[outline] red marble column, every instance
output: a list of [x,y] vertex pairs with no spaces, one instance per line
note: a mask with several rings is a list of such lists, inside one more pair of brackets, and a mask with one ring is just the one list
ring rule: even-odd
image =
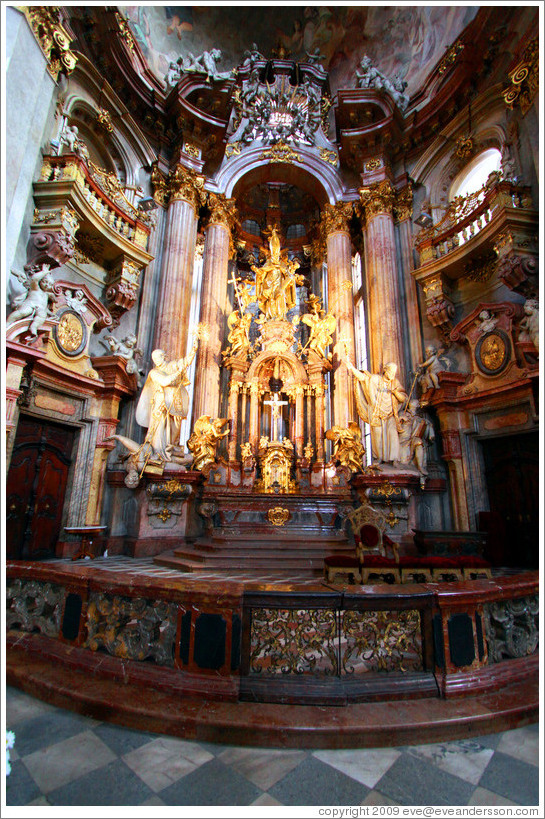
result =
[[352,286],[351,245],[348,227],[348,220],[352,214],[352,206],[348,203],[338,203],[334,206],[326,205],[323,212],[322,225],[326,237],[328,289],[328,308],[336,318],[337,324],[335,339],[333,367],[333,424],[347,427],[349,422],[355,419],[355,411],[351,376],[344,362],[345,357],[351,361],[355,361],[354,326],[354,316]]
[[393,215],[394,191],[387,180],[359,190],[365,218],[364,236],[365,242],[365,270],[368,298],[368,317],[371,367],[371,372],[380,372],[383,366],[390,362],[397,363],[399,380],[404,383],[406,379],[406,368],[403,352],[400,303],[399,294]]
[[413,269],[413,236],[411,219],[412,215],[412,189],[410,184],[398,194],[394,211],[397,223],[400,253],[400,262],[407,315],[407,332],[410,354],[410,365],[406,368],[413,371],[418,363],[423,360],[423,354],[417,288],[416,282],[411,273]]
[[195,385],[193,411],[193,421],[205,414],[217,418],[220,407],[220,382],[221,350],[224,339],[226,301],[231,237],[230,233],[235,217],[234,200],[226,200],[224,196],[211,193],[209,201],[211,214],[206,232],[201,297],[200,323],[207,326],[208,336],[200,341],[195,371]]
[[170,201],[165,232],[164,249],[158,310],[154,346],[165,350],[169,358],[181,358],[186,355],[189,317],[190,311],[197,228],[197,217],[198,207],[203,195],[202,186],[203,178],[198,176],[193,172],[179,165],[171,176],[169,183]]

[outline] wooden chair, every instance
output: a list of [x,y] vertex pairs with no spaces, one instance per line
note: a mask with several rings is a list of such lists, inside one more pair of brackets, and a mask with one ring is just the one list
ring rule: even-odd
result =
[[361,580],[363,584],[375,582],[400,583],[401,577],[397,544],[384,533],[386,522],[384,516],[368,504],[362,504],[349,517],[353,529],[356,546],[356,553],[360,562]]

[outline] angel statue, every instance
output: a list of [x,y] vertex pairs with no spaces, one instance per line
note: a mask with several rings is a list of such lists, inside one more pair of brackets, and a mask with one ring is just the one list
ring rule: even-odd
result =
[[356,421],[351,421],[347,429],[339,426],[335,426],[326,431],[325,437],[333,442],[333,449],[332,460],[341,464],[341,466],[346,466],[353,472],[363,471],[363,458],[365,451],[362,442],[362,433],[359,425]]
[[112,335],[107,336],[103,344],[110,350],[112,354],[117,355],[126,360],[126,372],[129,374],[134,374],[138,375],[140,372],[135,359],[136,356],[142,357],[142,350],[136,347],[137,339],[134,334],[130,333],[121,342]]
[[207,465],[213,463],[216,459],[216,448],[220,439],[228,434],[229,428],[223,431],[223,427],[230,422],[228,419],[211,419],[209,415],[204,415],[196,420],[193,431],[187,443],[187,447],[194,457],[192,465],[193,469],[201,471]]
[[445,351],[444,347],[437,350],[434,345],[430,345],[425,348],[425,353],[426,357],[424,361],[417,365],[416,374],[422,393],[424,393],[431,389],[437,389],[439,386],[439,381],[438,374],[446,370],[450,369],[451,363],[443,354]]
[[33,339],[38,335],[38,330],[43,324],[47,317],[54,315],[54,311],[50,309],[49,303],[55,304],[54,287],[54,280],[50,272],[50,265],[44,264],[31,267],[27,273],[12,272],[16,277],[26,288],[25,292],[13,298],[12,305],[15,309],[7,316],[7,325],[11,324],[20,319],[32,317],[29,329],[30,335]]
[[331,359],[331,353],[326,357],[326,348],[331,345],[332,340],[332,336],[336,329],[336,320],[331,312],[324,313],[321,307],[319,298],[313,294],[309,298],[308,304],[310,312],[305,314],[301,317],[301,321],[310,328],[310,336],[308,341],[303,350],[307,347],[315,353],[321,358],[327,358]]
[[239,310],[234,310],[229,316],[227,321],[229,329],[227,341],[232,345],[225,355],[234,356],[246,359],[251,345],[249,335],[249,330],[252,319],[252,312],[247,312],[241,315]]

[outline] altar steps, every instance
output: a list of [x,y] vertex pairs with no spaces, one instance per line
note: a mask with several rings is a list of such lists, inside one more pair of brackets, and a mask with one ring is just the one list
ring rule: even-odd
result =
[[159,565],[177,569],[182,572],[200,572],[204,570],[231,572],[235,571],[288,572],[306,574],[310,577],[322,576],[325,557],[330,554],[353,554],[353,550],[344,543],[314,544],[307,546],[301,543],[257,540],[253,541],[244,540],[237,542],[196,544],[175,549],[156,556],[153,561]]

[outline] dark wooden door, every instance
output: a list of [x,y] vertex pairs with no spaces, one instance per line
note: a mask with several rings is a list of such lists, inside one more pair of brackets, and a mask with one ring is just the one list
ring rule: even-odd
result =
[[503,525],[505,536],[505,551],[506,565],[514,567],[537,568],[539,564],[539,440],[537,432],[513,436],[487,439],[482,441],[485,464],[485,473],[490,509]]
[[6,527],[7,557],[13,559],[42,559],[54,556],[56,543],[61,529],[64,501],[75,436],[74,429],[48,422],[42,422],[21,415],[7,480]]

